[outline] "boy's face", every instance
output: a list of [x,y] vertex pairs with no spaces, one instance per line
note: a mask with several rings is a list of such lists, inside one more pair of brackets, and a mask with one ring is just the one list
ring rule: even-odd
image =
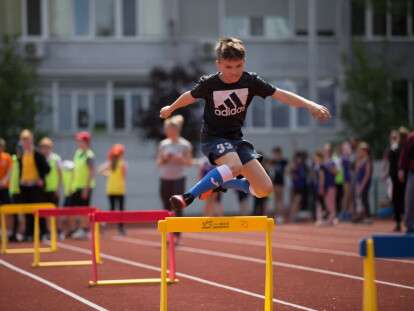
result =
[[222,74],[222,80],[226,83],[234,83],[238,81],[241,77],[244,71],[245,60],[243,59],[236,59],[232,60],[224,59],[218,59],[216,62],[218,69]]

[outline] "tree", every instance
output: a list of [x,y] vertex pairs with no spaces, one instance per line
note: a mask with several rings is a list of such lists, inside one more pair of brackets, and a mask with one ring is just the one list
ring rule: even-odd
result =
[[390,130],[398,127],[402,125],[407,126],[408,120],[406,110],[407,103],[399,102],[402,100],[397,96],[391,96],[392,88],[392,81],[395,75],[394,71],[390,68],[395,68],[395,65],[387,64],[385,59],[372,53],[368,54],[364,47],[360,44],[354,43],[352,49],[352,53],[351,58],[345,61],[345,89],[347,97],[342,106],[342,111],[341,115],[345,126],[346,135],[351,135],[355,137],[368,142],[372,149],[374,156],[380,157],[387,143],[387,138]]
[[27,128],[32,130],[36,130],[35,120],[42,107],[41,103],[37,101],[37,78],[35,68],[33,64],[28,64],[19,54],[16,40],[12,37],[5,36],[0,45],[0,136],[4,138],[8,143],[9,147],[14,146],[17,141],[19,133],[22,129]]
[[[189,88],[190,85],[196,81],[198,77],[202,74],[198,67],[194,64],[190,64],[187,70],[181,66],[176,66],[169,70],[160,67],[156,67],[151,71],[150,76],[152,93],[150,100],[150,105],[148,109],[140,112],[139,116],[137,116],[138,126],[142,129],[141,136],[145,139],[160,141],[164,136],[163,131],[163,120],[160,119],[159,114],[160,109],[164,106],[170,104],[180,96],[182,92]],[[185,120],[183,128],[182,135],[184,137],[193,143],[199,141],[200,119],[201,119],[200,106],[195,104],[174,112],[174,114],[179,114],[183,116]]]

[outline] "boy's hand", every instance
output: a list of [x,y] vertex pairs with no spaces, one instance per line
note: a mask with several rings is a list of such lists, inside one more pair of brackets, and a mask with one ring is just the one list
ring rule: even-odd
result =
[[165,119],[169,118],[172,112],[171,110],[171,106],[167,105],[168,106],[164,106],[160,111],[160,118]]
[[331,118],[331,115],[328,109],[324,106],[311,102],[309,108],[308,108],[312,116],[316,119],[320,121],[325,121]]

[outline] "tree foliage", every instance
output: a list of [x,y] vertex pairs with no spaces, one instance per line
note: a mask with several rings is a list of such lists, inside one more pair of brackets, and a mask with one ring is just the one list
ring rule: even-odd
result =
[[37,114],[41,111],[41,103],[36,100],[37,94],[37,78],[35,68],[33,64],[29,64],[19,55],[17,44],[15,38],[4,36],[0,45],[0,136],[7,140],[9,146],[13,146],[16,142],[20,131],[24,128],[35,130],[35,122]]
[[347,97],[342,106],[342,117],[347,135],[351,135],[355,137],[368,142],[371,146],[374,156],[380,156],[382,153],[387,142],[387,138],[390,130],[403,125],[406,126],[408,122],[407,113],[407,105],[400,96],[392,96],[392,84],[395,74],[390,68],[395,68],[395,66],[390,66],[380,57],[375,56],[373,53],[368,54],[364,47],[360,44],[354,43],[352,50],[352,55],[351,59],[345,61],[345,89]]
[[[150,74],[151,86],[151,95],[149,108],[141,112],[138,118],[138,126],[142,129],[141,134],[143,138],[159,141],[164,137],[163,128],[163,120],[160,119],[159,112],[163,106],[171,104],[199,78],[202,73],[200,69],[195,64],[190,64],[188,67],[176,66],[169,70],[164,68],[158,67],[153,68]],[[199,141],[199,133],[201,122],[200,105],[194,104],[174,112],[174,114],[180,114],[185,118],[182,134],[181,135],[193,143]]]

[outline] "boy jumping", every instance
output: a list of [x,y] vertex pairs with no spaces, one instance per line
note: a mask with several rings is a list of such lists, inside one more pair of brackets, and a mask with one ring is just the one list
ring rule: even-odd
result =
[[[160,110],[160,117],[166,119],[176,110],[194,103],[199,99],[205,99],[203,122],[201,133],[201,147],[204,154],[216,168],[212,170],[184,194],[174,195],[170,198],[170,202],[175,209],[185,208],[192,203],[195,198],[218,188],[231,188],[243,191],[260,198],[268,196],[273,190],[272,181],[258,160],[259,155],[248,141],[242,139],[243,135],[241,130],[246,116],[247,109],[254,96],[265,98],[269,96],[282,103],[295,107],[308,109],[312,116],[320,121],[324,121],[330,118],[330,113],[327,108],[290,92],[276,88],[262,79],[258,75],[244,71],[246,51],[242,41],[232,37],[220,39],[216,47],[216,62],[219,72],[208,76],[203,76],[192,90],[184,93],[172,104],[164,107]],[[241,175],[245,178],[238,179],[234,177]]]

